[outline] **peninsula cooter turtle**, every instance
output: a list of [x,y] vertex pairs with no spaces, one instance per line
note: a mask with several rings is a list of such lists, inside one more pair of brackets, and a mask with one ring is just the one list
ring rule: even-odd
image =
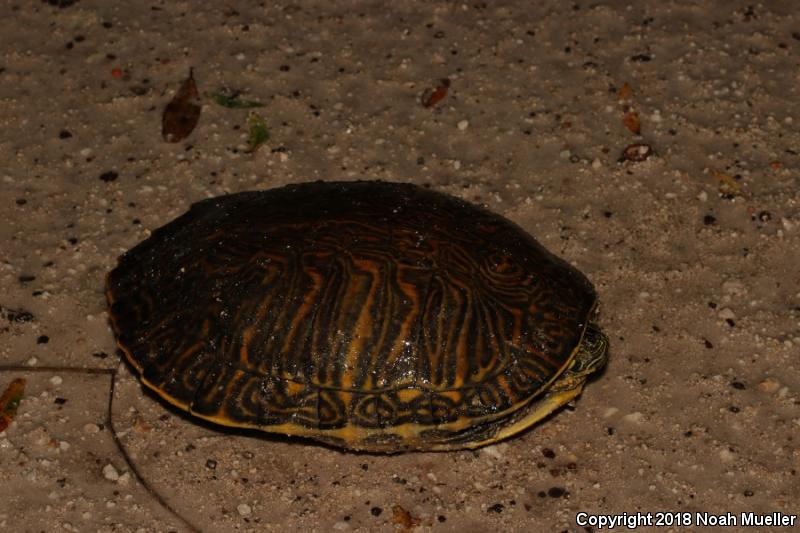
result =
[[523,431],[579,395],[588,375],[605,365],[608,340],[593,322],[597,298],[585,276],[549,252],[517,225],[494,213],[451,196],[409,184],[361,181],[302,183],[259,192],[246,192],[202,200],[122,256],[106,281],[111,323],[119,346],[145,385],[169,402],[191,414],[219,424],[306,437],[348,449],[388,452],[477,448]]

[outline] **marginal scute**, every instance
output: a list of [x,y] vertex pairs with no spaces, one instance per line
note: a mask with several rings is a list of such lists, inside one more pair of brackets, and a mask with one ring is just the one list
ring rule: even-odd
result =
[[453,197],[408,184],[377,182],[314,182],[265,191],[232,194],[195,203],[187,213],[153,232],[151,237],[123,255],[106,282],[111,321],[121,349],[146,384],[171,403],[217,423],[306,436],[345,447],[382,450],[451,448],[491,439],[498,427],[523,417],[524,407],[542,395],[574,357],[595,304],[594,289],[582,274],[554,256],[509,220]]

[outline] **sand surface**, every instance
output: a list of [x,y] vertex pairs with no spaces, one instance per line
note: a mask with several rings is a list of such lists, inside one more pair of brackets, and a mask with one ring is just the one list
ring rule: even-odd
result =
[[[0,12],[0,390],[20,376],[28,382],[17,416],[0,438],[0,530],[21,532],[290,531],[602,531],[576,523],[576,514],[691,513],[692,526],[643,526],[642,531],[696,531],[696,513],[800,513],[800,134],[800,16],[794,2],[663,1],[529,2],[196,2],[26,2],[2,0]],[[304,181],[366,179],[411,181],[485,205],[519,224],[590,277],[600,294],[600,323],[612,341],[608,368],[575,403],[532,431],[476,452],[420,453],[392,456],[345,453],[313,444],[228,431],[195,423],[143,390],[127,366],[121,365],[106,315],[104,277],[119,255],[202,198]],[[163,142],[161,113],[193,66],[203,106],[198,128],[181,143]],[[266,104],[257,111],[270,128],[271,139],[255,153],[247,152],[247,111],[216,105],[212,95],[227,90]],[[451,83],[445,98],[427,109],[420,100],[446,77]],[[791,527],[744,527],[741,523],[714,531],[789,531]],[[626,146],[649,145],[649,158],[634,156],[620,161]]]

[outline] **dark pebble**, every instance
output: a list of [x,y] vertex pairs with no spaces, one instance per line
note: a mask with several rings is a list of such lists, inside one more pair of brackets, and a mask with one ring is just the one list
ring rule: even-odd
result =
[[732,387],[738,390],[744,390],[746,387],[744,383],[738,381],[734,381],[730,383]]
[[71,6],[75,4],[77,0],[43,0],[43,2],[52,6],[60,8],[66,8]]
[[488,508],[486,512],[493,513],[502,513],[504,509],[504,505],[500,503],[496,503]]
[[382,508],[375,506],[376,507],[372,507],[370,511],[372,515],[376,517],[381,515],[382,513]]
[[647,62],[651,61],[652,57],[650,55],[646,54],[638,54],[633,56],[632,57],[631,55],[630,60],[636,62]]
[[37,338],[37,344],[47,344],[49,341],[49,337],[46,335],[42,335]]
[[27,204],[27,200],[23,198],[19,198],[15,200],[16,205],[21,206]]
[[751,497],[755,494],[754,493],[753,491],[748,489],[749,490],[745,490],[743,494],[744,494],[745,497]]
[[566,490],[562,488],[558,487],[551,487],[547,492],[548,496],[549,496],[553,498],[559,498],[563,496],[566,492]]
[[206,468],[208,468],[212,470],[215,470],[217,466],[217,461],[212,459],[208,459],[205,464]]
[[5,311],[7,320],[11,322],[22,323],[31,322],[35,320],[35,316],[30,312],[26,310],[22,309],[9,309]]
[[553,459],[556,455],[554,451],[553,450],[548,448],[544,448],[541,453],[547,458]]
[[63,405],[67,402],[67,398],[57,397],[54,399],[54,403],[58,405]]
[[25,283],[33,281],[37,278],[36,277],[32,275],[20,275],[18,279],[20,283]]
[[717,223],[717,219],[712,215],[705,215],[703,219],[703,223],[706,225],[713,225]]
[[105,182],[110,182],[115,181],[118,177],[118,173],[114,171],[109,171],[102,173],[100,176],[100,180],[104,181]]

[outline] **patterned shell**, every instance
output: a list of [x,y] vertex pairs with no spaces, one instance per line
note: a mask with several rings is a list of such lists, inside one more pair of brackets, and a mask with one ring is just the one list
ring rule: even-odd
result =
[[526,405],[563,371],[575,353],[595,303],[594,289],[584,276],[550,253],[511,221],[456,198],[408,184],[367,181],[305,183],[266,191],[232,194],[198,202],[185,214],[152,233],[151,237],[122,256],[106,282],[111,319],[120,347],[145,384],[173,404],[197,416],[226,425],[315,438],[338,446],[371,450],[432,447],[470,442]]

